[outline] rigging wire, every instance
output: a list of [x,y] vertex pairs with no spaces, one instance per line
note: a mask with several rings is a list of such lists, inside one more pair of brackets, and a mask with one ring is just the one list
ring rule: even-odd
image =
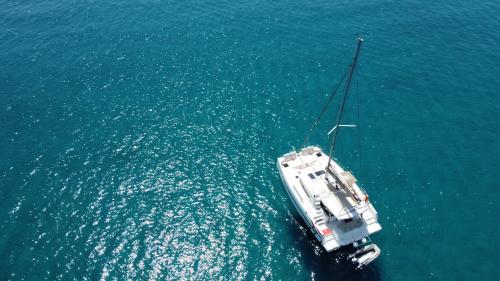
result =
[[332,93],[331,93],[329,98],[327,102],[324,106],[318,117],[316,119],[311,126],[309,132],[307,133],[305,138],[301,147],[303,148],[305,146],[313,132],[319,123],[323,115],[326,111],[329,105],[333,99],[345,78],[348,72],[344,72],[343,76],[341,78]]

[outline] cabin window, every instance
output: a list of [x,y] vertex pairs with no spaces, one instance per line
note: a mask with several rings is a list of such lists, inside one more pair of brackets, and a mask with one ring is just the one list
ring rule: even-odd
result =
[[288,167],[289,166],[288,163],[284,163],[283,165],[284,167]]
[[317,157],[321,157],[322,155],[319,151],[316,155]]
[[311,179],[315,179],[315,177],[313,173],[309,173],[308,175]]
[[344,223],[348,223],[354,220],[351,218],[350,218],[348,219],[343,220]]

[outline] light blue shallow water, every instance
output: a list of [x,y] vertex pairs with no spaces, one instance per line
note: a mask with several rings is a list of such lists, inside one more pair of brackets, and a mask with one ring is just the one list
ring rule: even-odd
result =
[[[268,1],[106,1],[0,0],[0,267],[0,280],[157,280],[494,280],[499,274],[499,244],[500,98],[500,3],[496,1]],[[360,67],[344,120],[360,125],[354,130],[343,130],[338,148],[337,159],[354,172],[376,207],[384,230],[372,238],[384,251],[379,259],[360,273],[345,263],[345,253],[327,254],[315,242],[288,199],[275,168],[276,157],[300,145],[310,124],[352,57],[358,33],[365,38]],[[324,146],[330,124],[322,124],[310,142]],[[332,120],[333,110],[326,118]]]

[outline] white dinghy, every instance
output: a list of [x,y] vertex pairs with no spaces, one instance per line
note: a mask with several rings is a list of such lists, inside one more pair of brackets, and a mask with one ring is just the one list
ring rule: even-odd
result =
[[[343,111],[347,97],[353,73],[357,64],[360,48],[363,41],[359,38],[354,60],[350,68],[348,79],[345,86],[345,92],[340,107],[335,126],[328,134],[333,133],[329,154],[325,154],[319,146],[309,146],[297,151],[290,152],[278,158],[277,164],[280,175],[287,192],[293,203],[316,238],[327,252],[333,251],[343,246],[352,245],[357,250],[348,257],[358,270],[362,268],[377,258],[381,251],[375,244],[370,244],[369,236],[381,230],[381,226],[378,222],[378,216],[365,191],[357,184],[357,180],[350,172],[343,169],[332,157],[338,133],[341,127],[346,127],[354,125],[341,125]],[[311,129],[316,125],[342,82],[341,80],[327,104]]]

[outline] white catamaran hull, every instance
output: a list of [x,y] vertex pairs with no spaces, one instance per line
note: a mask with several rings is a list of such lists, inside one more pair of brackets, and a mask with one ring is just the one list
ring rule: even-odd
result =
[[[278,159],[277,164],[281,179],[292,202],[316,238],[326,251],[332,251],[346,245],[352,244],[367,238],[381,229],[376,212],[365,193],[356,185],[351,174],[343,170],[335,161],[331,160],[331,170],[340,177],[337,179],[325,170],[329,158],[317,147],[309,147],[297,152],[289,153]],[[349,188],[353,195],[339,187],[343,184],[350,184]],[[359,203],[356,199],[360,199]]]

